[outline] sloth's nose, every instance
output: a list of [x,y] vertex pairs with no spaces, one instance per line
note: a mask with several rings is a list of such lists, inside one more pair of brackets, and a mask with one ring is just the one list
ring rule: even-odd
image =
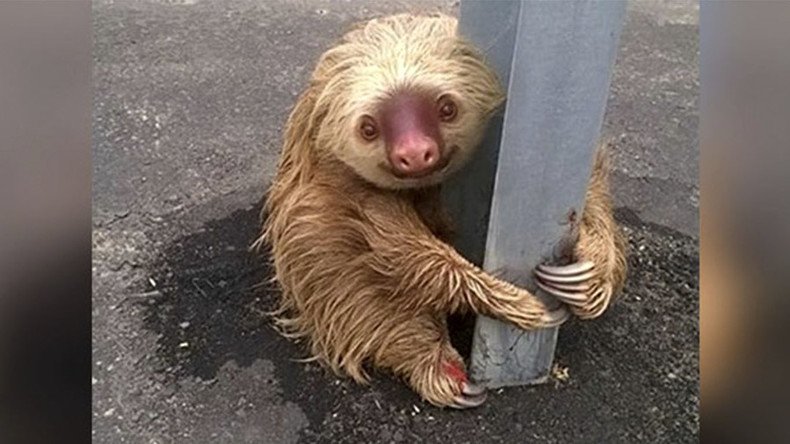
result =
[[439,161],[440,155],[439,147],[435,140],[429,137],[416,137],[402,140],[394,147],[390,153],[390,162],[397,173],[406,176],[420,176],[432,171]]

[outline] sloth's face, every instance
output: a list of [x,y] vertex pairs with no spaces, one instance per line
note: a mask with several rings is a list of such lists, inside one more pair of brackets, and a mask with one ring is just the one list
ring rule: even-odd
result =
[[372,105],[369,112],[362,112],[350,120],[348,132],[353,134],[340,157],[366,179],[380,186],[388,188],[414,188],[437,184],[462,166],[478,143],[487,116],[481,115],[464,103],[463,99],[453,92],[427,91],[404,89],[393,93]]
[[[327,113],[318,137],[337,157],[368,181],[383,188],[398,189],[423,187],[439,183],[462,166],[479,143],[490,115],[504,99],[496,77],[474,50],[455,36],[453,28],[438,36],[433,35],[419,41],[419,32],[407,32],[400,36],[387,35],[391,40],[377,39],[375,50],[358,44],[349,48],[350,43],[339,47],[353,53],[329,82],[327,87],[334,95],[326,106]],[[325,91],[325,100],[332,96]]]

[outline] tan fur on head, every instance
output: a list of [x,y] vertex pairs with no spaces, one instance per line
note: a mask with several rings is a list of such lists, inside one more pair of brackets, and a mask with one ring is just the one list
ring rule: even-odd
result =
[[[314,151],[309,153],[293,153],[294,157],[311,157],[334,156],[353,168],[357,174],[378,186],[388,188],[409,188],[435,184],[460,167],[479,142],[483,128],[492,112],[500,105],[504,96],[496,76],[484,63],[474,48],[456,36],[457,21],[451,17],[440,15],[425,17],[404,14],[372,20],[345,35],[339,43],[323,55],[314,73],[308,93],[313,109],[309,115],[296,115],[301,131],[311,136],[316,143],[292,146],[291,149],[304,149]],[[363,142],[356,133],[359,118],[364,114],[373,114],[377,106],[394,93],[404,90],[420,91],[438,99],[444,93],[457,99],[459,107],[458,119],[440,128],[446,145],[458,148],[450,164],[443,172],[421,179],[398,179],[377,166],[386,160],[381,140],[370,143]]]

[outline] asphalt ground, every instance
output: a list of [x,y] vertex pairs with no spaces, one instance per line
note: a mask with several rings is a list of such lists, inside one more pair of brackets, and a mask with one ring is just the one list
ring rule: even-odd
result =
[[[566,372],[545,385],[494,390],[483,407],[469,411],[440,410],[427,404],[391,376],[377,374],[370,386],[360,386],[311,364],[296,362],[307,355],[301,345],[277,335],[264,313],[273,307],[278,294],[265,282],[270,275],[265,258],[252,255],[247,248],[259,231],[259,201],[274,170],[282,126],[317,57],[352,23],[380,14],[436,8],[457,14],[457,3],[434,1],[343,2],[241,1],[228,2],[176,1],[94,2],[93,411],[93,441],[107,443],[234,442],[694,442],[698,440],[698,114],[698,13],[693,3],[655,2],[630,3],[612,83],[603,134],[615,138],[613,183],[617,212],[631,245],[630,272],[622,298],[602,317],[592,322],[572,321],[561,327],[555,362]],[[453,336],[460,349],[468,351],[469,323],[459,322]]]

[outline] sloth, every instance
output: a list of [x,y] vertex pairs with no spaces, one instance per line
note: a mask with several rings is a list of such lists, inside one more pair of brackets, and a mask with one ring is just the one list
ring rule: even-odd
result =
[[313,358],[337,373],[367,383],[371,367],[389,372],[402,379],[425,400],[439,407],[475,408],[486,400],[486,388],[469,380],[462,357],[450,342],[446,316],[455,313],[482,314],[528,330],[559,325],[572,313],[583,319],[601,315],[623,284],[625,273],[625,244],[612,215],[605,151],[599,148],[590,180],[571,265],[562,266],[539,265],[535,270],[538,286],[561,301],[559,308],[550,308],[532,293],[493,276],[466,260],[450,244],[451,224],[441,206],[439,191],[444,179],[460,168],[480,142],[488,120],[504,101],[503,88],[479,52],[456,34],[457,20],[449,16],[404,14],[370,20],[350,30],[337,44],[322,55],[307,86],[287,119],[277,172],[265,198],[262,233],[256,244],[270,249],[275,279],[282,293],[274,322],[285,336],[306,340]]

